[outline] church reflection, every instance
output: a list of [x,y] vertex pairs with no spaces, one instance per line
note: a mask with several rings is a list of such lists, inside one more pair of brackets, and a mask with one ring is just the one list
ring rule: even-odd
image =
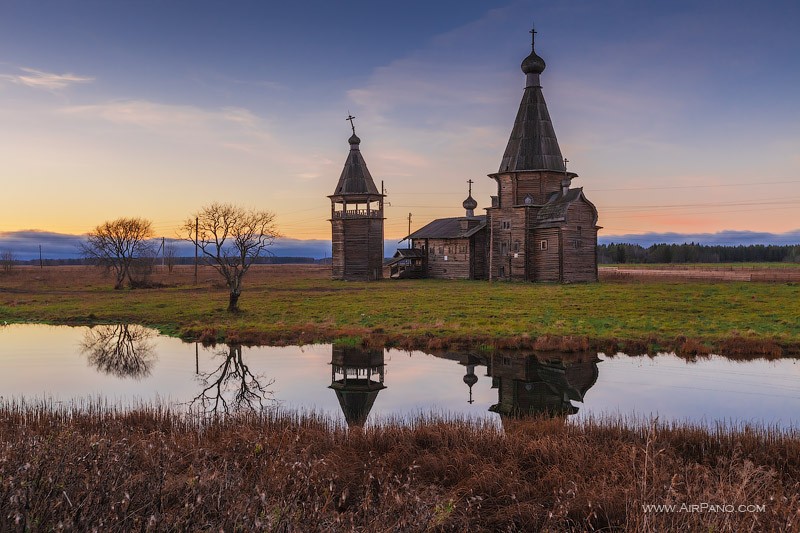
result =
[[533,416],[566,416],[576,414],[579,410],[571,401],[583,402],[587,391],[595,384],[598,376],[598,358],[596,353],[543,353],[541,354],[514,355],[494,354],[487,359],[487,374],[492,378],[492,388],[498,390],[498,401],[488,409],[499,414],[504,422],[510,419],[520,419]]
[[334,390],[347,423],[349,427],[363,427],[374,404],[379,392],[385,388],[384,382],[385,370],[384,349],[369,349],[333,345],[331,360],[331,384],[329,388]]
[[113,324],[111,325],[98,325],[87,329],[80,345],[81,352],[87,356],[89,364],[101,372],[123,378],[141,379],[149,376],[153,365],[156,359],[154,341],[155,331],[139,325],[129,324]]

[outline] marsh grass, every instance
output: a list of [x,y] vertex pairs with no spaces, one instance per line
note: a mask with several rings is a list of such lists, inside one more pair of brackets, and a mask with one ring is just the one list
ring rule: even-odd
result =
[[410,349],[474,349],[483,346],[499,349],[577,350],[594,349],[608,353],[623,351],[633,354],[672,351],[689,354],[736,353],[770,356],[800,353],[800,283],[786,283],[615,280],[601,283],[566,285],[429,280],[386,280],[380,283],[330,281],[328,268],[313,266],[256,266],[248,273],[240,302],[242,313],[225,313],[226,291],[215,286],[216,276],[209,268],[201,268],[198,286],[192,283],[192,267],[176,267],[173,273],[157,271],[152,278],[158,288],[116,291],[99,270],[88,267],[19,268],[0,280],[0,321],[87,324],[127,321],[156,327],[165,333],[207,343],[280,344],[332,341],[338,338],[359,339],[366,345],[386,345]]
[[[800,441],[797,431],[758,426],[718,426],[712,429],[655,420],[607,418],[568,423],[556,418],[505,422],[505,431],[487,423],[432,416],[350,430],[318,414],[270,411],[215,418],[180,416],[158,406],[144,406],[129,412],[89,402],[77,405],[17,402],[0,405],[0,530],[9,531],[65,529],[100,530],[445,531],[627,530],[632,531],[796,531],[800,489]],[[704,502],[717,505],[765,505],[763,512],[705,513],[643,513],[642,504],[699,504]]]

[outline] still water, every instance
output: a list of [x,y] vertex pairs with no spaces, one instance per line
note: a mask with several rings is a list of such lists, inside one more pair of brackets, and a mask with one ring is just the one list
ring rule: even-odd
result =
[[180,409],[200,409],[208,412],[278,406],[283,408],[323,413],[353,425],[386,418],[400,419],[428,413],[487,419],[500,423],[502,419],[537,413],[564,414],[573,419],[606,414],[686,420],[712,425],[717,421],[763,423],[785,427],[800,427],[800,366],[796,359],[736,361],[716,356],[689,362],[668,353],[646,358],[622,355],[538,353],[514,354],[466,353],[430,354],[389,349],[367,350],[326,345],[282,347],[205,347],[158,335],[156,331],[138,326],[97,326],[93,328],[35,325],[0,326],[0,399],[45,399],[64,402],[98,399],[120,406],[162,402]]

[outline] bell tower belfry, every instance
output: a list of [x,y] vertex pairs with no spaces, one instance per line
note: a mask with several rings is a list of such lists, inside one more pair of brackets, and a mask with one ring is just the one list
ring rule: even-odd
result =
[[377,280],[382,279],[384,252],[384,195],[382,189],[379,193],[360,151],[360,138],[356,135],[353,121],[354,117],[350,114],[347,119],[351,124],[352,134],[348,141],[350,145],[350,150],[334,193],[329,196],[331,202],[332,244],[332,278],[342,280]]

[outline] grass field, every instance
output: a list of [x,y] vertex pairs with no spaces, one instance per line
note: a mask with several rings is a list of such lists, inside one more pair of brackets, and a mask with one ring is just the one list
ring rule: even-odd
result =
[[[0,528],[4,531],[66,530],[135,531],[725,531],[798,531],[800,440],[797,433],[754,427],[697,428],[690,425],[613,419],[572,424],[559,419],[537,419],[506,424],[505,430],[456,420],[421,419],[410,425],[389,425],[349,430],[324,418],[267,412],[212,420],[186,420],[156,407],[123,414],[106,408],[0,404]],[[673,511],[645,512],[643,505],[673,505]],[[720,510],[699,509],[703,504]]]
[[428,280],[386,280],[382,282],[351,282],[331,281],[326,266],[255,266],[248,275],[240,303],[243,312],[233,315],[225,312],[227,294],[214,270],[201,267],[198,285],[194,285],[192,267],[177,267],[174,273],[157,272],[153,279],[159,288],[113,291],[111,279],[92,267],[17,268],[0,276],[0,321],[86,324],[128,321],[158,327],[162,332],[201,341],[259,344],[305,343],[346,337],[366,343],[425,349],[486,348],[532,348],[540,350],[592,350],[637,353],[671,350],[686,354],[723,353],[727,355],[783,355],[800,353],[800,283],[611,280],[593,284],[568,285]]

